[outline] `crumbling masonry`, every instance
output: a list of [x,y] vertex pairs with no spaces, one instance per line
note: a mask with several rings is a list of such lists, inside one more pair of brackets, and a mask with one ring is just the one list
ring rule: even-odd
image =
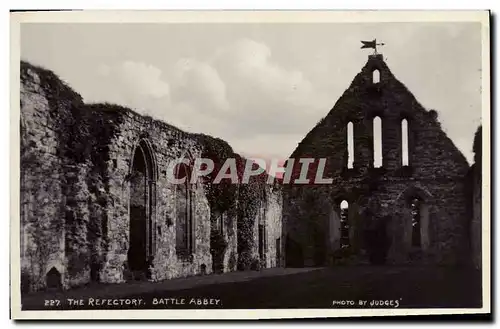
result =
[[[234,153],[227,143],[209,136],[186,133],[170,125],[138,114],[128,109],[108,104],[84,104],[81,97],[49,71],[21,62],[21,191],[20,198],[22,291],[32,291],[47,288],[68,288],[92,282],[114,283],[138,279],[160,280],[178,277],[264,267],[279,266],[275,241],[281,238],[281,192],[278,186],[264,184],[265,177],[257,177],[246,186],[218,185],[199,180],[196,184],[175,185],[167,180],[166,171],[171,161],[181,158],[193,159],[204,156],[221,163],[228,157],[237,157],[241,168],[245,160]],[[186,174],[192,169],[188,166],[178,169]]]
[[[472,264],[479,268],[481,262],[481,130],[477,132],[474,144],[475,162],[472,168],[440,127],[436,111],[424,109],[402,83],[395,78],[380,55],[370,55],[366,64],[328,114],[305,136],[290,158],[327,158],[323,177],[333,179],[331,184],[293,184],[300,175],[299,167],[292,168],[291,184],[267,183],[267,174],[253,177],[249,184],[211,184],[225,159],[236,158],[240,180],[246,160],[234,152],[225,141],[202,134],[191,134],[123,107],[107,104],[85,104],[80,96],[50,71],[21,62],[21,180],[20,184],[21,288],[23,292],[55,288],[65,289],[93,282],[115,283],[133,280],[160,280],[178,277],[280,266],[295,267],[362,263],[383,264]],[[192,184],[172,184],[167,178],[167,169],[174,160],[186,158],[189,164],[198,157],[214,159],[216,170],[210,175]],[[178,179],[190,175],[193,166],[186,164],[176,168]],[[309,167],[308,178],[314,179],[318,165],[318,160]]]
[[[325,185],[284,185],[283,225],[286,236],[286,266],[314,266],[343,263],[434,264],[461,264],[470,262],[472,250],[476,264],[480,250],[481,205],[480,192],[480,171],[477,164],[468,176],[469,166],[465,158],[441,129],[436,111],[424,109],[402,83],[395,78],[380,54],[370,55],[366,64],[331,110],[305,137],[290,158],[327,158],[324,177],[333,179],[333,183]],[[470,203],[472,190],[474,190],[474,220],[471,225]],[[310,166],[309,178],[314,178],[318,162]],[[291,180],[299,176],[300,170],[295,168]],[[471,226],[474,234],[470,236]]]

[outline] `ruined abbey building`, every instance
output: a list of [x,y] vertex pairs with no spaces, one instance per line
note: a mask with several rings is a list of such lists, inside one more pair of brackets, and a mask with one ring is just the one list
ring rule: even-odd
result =
[[[474,143],[475,163],[471,166],[440,127],[436,111],[424,109],[406,87],[393,76],[381,54],[369,56],[368,61],[332,109],[303,139],[291,156],[291,184],[267,184],[267,173],[253,177],[250,184],[232,184],[228,178],[220,184],[212,184],[226,159],[236,158],[240,181],[246,160],[234,152],[225,141],[202,134],[193,134],[119,106],[107,104],[85,104],[81,97],[51,72],[21,61],[21,150],[20,159],[21,287],[24,292],[52,288],[69,288],[94,282],[115,283],[133,280],[159,280],[204,274],[282,266],[294,267],[354,264],[472,265],[481,268],[481,129],[477,131]],[[176,178],[191,177],[193,159],[201,157],[215,160],[215,171],[193,184],[173,184],[167,179],[169,164],[180,159],[188,159],[187,163],[176,167]],[[315,158],[308,172],[309,184],[293,184],[301,175],[299,158]],[[327,184],[314,184],[321,157],[327,160],[321,177],[333,180]]]
[[[20,106],[21,126],[20,182],[21,288],[24,292],[50,288],[68,288],[94,282],[116,283],[133,280],[160,280],[178,277],[279,266],[281,255],[281,190],[279,186],[265,184],[266,177],[256,177],[247,185],[210,184],[217,172],[195,184],[174,185],[167,180],[167,168],[171,162],[180,158],[194,159],[200,157],[214,159],[218,168],[228,158],[237,158],[240,176],[246,160],[237,155],[225,141],[205,135],[187,133],[165,123],[136,113],[130,109],[108,104],[85,104],[80,96],[50,71],[21,62]],[[189,176],[193,167],[181,165],[175,170],[178,178]]]
[[[315,266],[333,264],[461,264],[480,261],[480,168],[471,170],[465,158],[442,130],[435,110],[425,110],[410,92],[391,72],[380,53],[369,56],[368,60],[330,112],[307,134],[292,154],[290,158],[327,158],[323,177],[332,178],[334,183],[325,185],[283,185],[283,229],[286,242],[285,257],[287,266]],[[300,170],[294,167],[292,179],[297,178]],[[314,179],[314,165],[309,175]]]

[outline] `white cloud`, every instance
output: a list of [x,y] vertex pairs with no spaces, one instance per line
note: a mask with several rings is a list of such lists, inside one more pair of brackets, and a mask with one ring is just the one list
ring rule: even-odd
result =
[[226,48],[219,50],[216,56],[213,60],[219,69],[224,72],[226,77],[242,82],[249,87],[251,87],[253,92],[257,92],[280,99],[284,102],[291,103],[299,102],[299,105],[310,104],[311,100],[306,98],[311,95],[314,91],[310,82],[304,77],[302,72],[291,69],[286,69],[277,64],[272,61],[270,48],[263,44],[247,39],[242,39]]
[[272,51],[267,45],[248,39],[242,39],[226,47],[219,49],[209,61],[226,83],[228,98],[233,110],[231,119],[235,125],[239,122],[240,128],[237,134],[287,134],[301,132],[307,132],[328,110],[329,102],[327,97],[317,91],[309,80],[300,71],[283,67],[272,60]]
[[161,79],[161,70],[154,66],[140,62],[126,61],[121,64],[117,73],[122,76],[120,81],[122,81],[126,90],[130,92],[134,92],[142,96],[157,98],[168,97],[170,93],[169,85]]
[[[225,139],[239,152],[251,155],[261,155],[267,158],[277,155],[287,158],[301,139],[328,111],[331,106],[329,97],[318,91],[302,72],[291,68],[286,68],[273,61],[271,49],[264,44],[251,40],[243,39],[231,44],[220,48],[204,61],[192,58],[183,58],[179,60],[168,69],[169,75],[159,67],[143,62],[126,61],[111,65],[100,65],[95,72],[95,82],[84,97],[87,101],[111,102],[130,107],[141,113],[166,121],[190,132],[201,132]],[[470,146],[466,139],[455,138],[456,144],[466,156],[471,157]]]
[[181,24],[63,24],[28,24],[22,27],[21,52],[23,59],[52,70],[67,82],[89,102],[110,102],[128,106],[193,132],[204,132],[223,138],[232,144],[241,144],[244,152],[259,154],[264,147],[286,157],[294,149],[276,142],[280,137],[304,135],[328,112],[366,60],[367,52],[359,50],[359,40],[376,37],[387,44],[381,50],[391,70],[409,89],[424,106],[438,111],[440,120],[448,134],[470,160],[473,136],[481,117],[481,48],[480,25],[476,23],[425,23],[350,24],[227,24],[192,24],[187,27]]
[[[83,96],[88,101],[110,102],[126,106],[170,123],[190,132],[200,132],[223,138],[231,144],[235,150],[243,154],[261,156],[271,158],[276,156],[283,158],[288,157],[303,137],[328,111],[331,106],[330,98],[318,91],[302,72],[284,67],[273,61],[271,49],[265,44],[246,39],[242,39],[232,44],[220,48],[205,61],[192,58],[184,58],[179,60],[168,69],[168,76],[159,67],[143,62],[126,61],[112,65],[100,65],[95,72],[94,83]],[[470,161],[471,155],[469,141],[465,138],[455,138],[456,144]]]
[[185,58],[178,61],[174,67],[172,79],[172,83],[174,90],[175,101],[189,103],[201,109],[205,107],[204,111],[211,110],[216,112],[229,110],[229,105],[226,96],[226,85],[221,79],[218,73],[214,68],[207,64],[193,59]]
[[230,108],[226,98],[225,84],[218,75],[217,71],[205,63],[189,59],[179,60],[173,67],[170,76],[166,76],[160,68],[143,62],[127,61],[111,65],[100,64],[91,78],[96,82],[86,89],[83,95],[86,102],[109,102],[132,108],[140,113],[149,115],[175,125],[182,129],[194,132],[200,132],[218,135],[227,123],[216,116],[218,111],[226,111]]
[[[299,142],[305,137],[301,134],[257,134],[259,135],[249,136],[245,138],[237,138],[233,139],[231,145],[235,151],[245,156],[250,157],[264,158],[268,160],[275,159],[283,160],[288,158],[293,150],[297,147]],[[282,152],[285,150],[292,150],[289,152]]]
[[300,71],[283,67],[273,61],[271,49],[265,45],[245,38],[225,47],[221,47],[205,61],[192,58],[184,58],[177,61],[168,71],[169,77],[158,67],[142,62],[125,61],[114,65],[101,65],[96,72],[97,78],[91,92],[85,98],[92,101],[107,101],[130,107],[137,111],[166,121],[188,131],[206,133],[223,138],[247,154],[279,154],[283,157],[289,156],[298,141],[286,142],[287,136],[298,136],[307,132],[328,111],[328,102],[325,96],[317,92],[312,84]]
[[87,102],[107,102],[114,103],[132,108],[141,113],[151,115],[157,118],[164,118],[164,113],[170,104],[170,87],[168,83],[162,76],[162,71],[158,68],[152,65],[141,62],[125,61],[114,65],[109,65],[101,64],[97,69],[93,78],[94,83],[87,88],[86,92],[83,96]]

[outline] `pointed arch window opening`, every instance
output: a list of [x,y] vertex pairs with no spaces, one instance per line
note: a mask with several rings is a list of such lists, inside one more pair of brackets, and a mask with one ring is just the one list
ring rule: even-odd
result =
[[343,200],[340,204],[340,245],[343,250],[343,248],[347,248],[350,246],[349,235],[349,221],[348,223],[349,215],[349,204],[347,200]]
[[380,117],[376,116],[373,120],[373,167],[375,168],[379,168],[383,166],[382,142],[382,121]]
[[347,168],[351,170],[354,166],[354,129],[353,122],[348,122],[347,127],[347,152],[348,156],[347,161]]
[[402,135],[401,141],[402,161],[401,165],[404,167],[405,166],[409,166],[409,150],[408,129],[408,120],[404,118],[401,122],[401,137]]
[[375,69],[372,73],[372,83],[375,84],[379,83],[380,81],[380,71],[377,69]]
[[155,255],[156,247],[156,236],[154,228],[156,224],[155,218],[156,198],[156,164],[153,153],[149,144],[146,140],[141,140],[133,152],[132,163],[130,170],[129,189],[129,245],[127,257],[128,266],[131,271],[137,271],[146,272],[152,261]]
[[191,184],[189,183],[191,170],[184,162],[178,165],[176,172],[176,178],[181,179],[185,178],[184,184],[176,184],[176,253],[183,258],[189,257],[194,251],[194,237],[193,230],[194,226],[193,221],[192,193]]

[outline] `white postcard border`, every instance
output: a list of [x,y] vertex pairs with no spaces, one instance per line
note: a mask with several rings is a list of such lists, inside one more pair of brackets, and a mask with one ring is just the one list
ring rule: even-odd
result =
[[[490,243],[491,213],[490,142],[491,138],[490,115],[490,11],[420,11],[374,11],[228,11],[114,11],[86,10],[82,11],[36,12],[11,13],[11,40],[10,79],[11,83],[10,148],[10,191],[11,201],[10,242],[11,246],[10,261],[11,315],[13,319],[154,319],[275,319],[384,316],[458,314],[478,314],[491,312],[491,262]],[[20,109],[19,98],[20,74],[20,24],[26,23],[157,23],[331,23],[364,22],[463,22],[467,21],[482,23],[482,123],[483,129],[482,194],[482,274],[483,308],[431,309],[300,309],[231,309],[217,310],[207,309],[185,310],[173,309],[151,310],[135,310],[21,311],[20,294],[20,220],[19,201],[20,197],[19,180],[20,153],[19,132]]]

